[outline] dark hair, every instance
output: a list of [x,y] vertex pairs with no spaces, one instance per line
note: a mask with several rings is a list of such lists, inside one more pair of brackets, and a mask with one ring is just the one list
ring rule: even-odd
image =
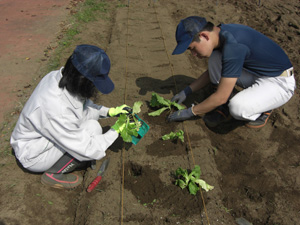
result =
[[63,77],[61,79],[59,83],[59,87],[62,88],[66,88],[71,94],[87,98],[95,97],[97,92],[97,90],[95,86],[92,81],[91,81],[82,75],[74,66],[71,61],[71,56],[70,56],[67,61],[64,68],[63,67],[62,73]]
[[213,30],[214,26],[214,24],[210,22],[207,22],[207,23],[202,30],[201,30],[196,34],[194,36],[192,41],[200,42],[199,33],[203,31],[207,31],[211,32]]

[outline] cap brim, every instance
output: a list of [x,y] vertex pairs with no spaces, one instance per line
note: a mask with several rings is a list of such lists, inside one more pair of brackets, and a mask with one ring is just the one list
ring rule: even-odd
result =
[[104,80],[103,77],[98,77],[95,81],[94,79],[93,83],[100,92],[104,94],[108,94],[112,92],[114,88],[114,84],[111,79],[107,76]]
[[192,38],[191,38],[187,41],[178,43],[172,54],[173,55],[181,54],[185,52],[191,43],[192,42]]

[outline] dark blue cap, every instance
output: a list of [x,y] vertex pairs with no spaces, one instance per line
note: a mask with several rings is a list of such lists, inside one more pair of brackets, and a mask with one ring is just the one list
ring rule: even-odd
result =
[[195,16],[191,16],[181,20],[177,27],[176,33],[176,37],[177,45],[172,54],[172,55],[179,54],[180,54],[186,51],[186,50],[192,42],[193,39],[195,35],[203,29],[207,23],[206,19],[202,17]]
[[103,50],[96,46],[88,45],[78,45],[74,51],[71,58],[72,63],[77,70],[84,76],[88,79],[93,82],[97,89],[104,94],[109,94],[114,88],[114,84],[108,76],[110,69],[110,60],[106,53]]

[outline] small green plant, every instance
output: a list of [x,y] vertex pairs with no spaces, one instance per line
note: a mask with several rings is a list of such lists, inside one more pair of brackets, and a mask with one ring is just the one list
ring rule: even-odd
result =
[[144,203],[143,206],[146,207],[150,205],[153,206],[156,202],[158,200],[154,199],[151,203]]
[[175,185],[177,185],[181,187],[183,189],[187,187],[188,187],[190,194],[195,195],[196,195],[197,191],[200,190],[199,186],[206,191],[212,190],[214,187],[206,183],[204,180],[200,179],[201,171],[199,166],[197,164],[189,175],[188,171],[186,169],[178,168],[175,173],[176,177],[178,177],[178,178],[175,183]]
[[141,125],[141,121],[138,120],[135,115],[139,113],[142,110],[140,109],[143,103],[140,101],[137,102],[135,102],[132,108],[132,113],[128,114],[121,114],[115,124],[115,128],[117,129],[120,127],[124,126],[123,130],[120,133],[121,136],[124,142],[132,142],[132,136],[138,137],[138,132],[142,124]]
[[182,141],[180,142],[184,142],[184,131],[182,130],[177,131],[179,132],[171,132],[168,134],[166,134],[162,136],[162,140],[173,140],[178,139]]
[[231,213],[229,212],[233,210],[231,209],[229,209],[224,206],[221,206],[221,208],[225,210],[226,213]]
[[35,195],[41,198],[43,202],[47,202],[49,205],[53,205],[54,203],[52,201],[46,200],[46,198],[40,194],[38,193]]
[[159,108],[159,109],[155,111],[148,114],[150,116],[157,116],[162,115],[160,114],[166,110],[170,110],[170,112],[173,106],[179,110],[184,109],[185,107],[175,102],[171,102],[170,100],[165,99],[157,94],[158,93],[153,92],[152,95],[151,101],[150,102],[150,106],[155,108]]

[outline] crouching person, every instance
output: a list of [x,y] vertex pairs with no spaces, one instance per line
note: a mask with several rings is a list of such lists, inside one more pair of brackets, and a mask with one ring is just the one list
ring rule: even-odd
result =
[[108,148],[118,137],[119,130],[110,129],[105,133],[102,132],[102,128],[98,121],[100,119],[112,116],[116,116],[120,113],[127,113],[127,106],[125,105],[114,108],[108,108],[104,106],[94,104],[90,98],[96,95],[98,90],[104,94],[109,94],[114,88],[114,84],[108,76],[110,68],[110,61],[106,53],[101,49],[95,46],[89,45],[78,45],[63,67],[59,70],[50,72],[40,82],[25,105],[22,111],[12,134],[10,141],[18,160],[24,168],[32,172],[39,172],[43,173],[41,180],[43,184],[53,187],[71,189],[81,184],[82,180],[82,176],[72,173],[76,168],[89,161],[98,160],[104,157]]

